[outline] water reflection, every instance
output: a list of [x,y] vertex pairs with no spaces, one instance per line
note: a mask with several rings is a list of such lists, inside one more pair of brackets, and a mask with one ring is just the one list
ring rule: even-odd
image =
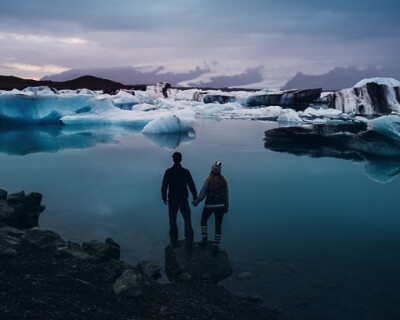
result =
[[148,140],[161,147],[164,148],[172,150],[175,149],[181,144],[190,142],[195,139],[195,133],[194,131],[190,131],[188,132],[183,132],[163,134],[144,134],[144,135]]
[[[99,144],[117,143],[117,136],[123,135],[142,134],[140,129],[89,126],[89,128],[85,128],[78,126],[48,125],[50,126],[34,126],[22,127],[20,126],[0,128],[0,152],[10,155],[25,155],[33,153],[54,153],[66,149],[81,149],[92,148]],[[148,140],[161,147],[169,149],[174,149],[183,143],[189,142],[195,139],[195,133],[194,132],[186,132],[166,134],[150,134],[144,135]]]
[[88,131],[80,129],[70,130],[58,125],[53,126],[47,126],[15,127],[0,128],[0,152],[11,155],[26,155],[32,153],[44,152],[48,153],[57,152],[64,149],[83,149],[93,147],[99,143],[109,143],[113,141],[113,136],[111,134],[99,131]]
[[[304,139],[297,140],[293,139],[284,139],[277,137],[269,137],[265,139],[264,147],[268,149],[277,152],[284,152],[299,156],[306,156],[314,158],[329,157],[350,160],[363,163],[365,170],[365,174],[372,180],[379,183],[384,184],[391,182],[400,174],[400,157],[381,157],[368,154],[359,149],[362,148],[353,149],[343,146],[346,144],[336,144],[336,143],[324,145],[311,139],[308,141]],[[364,143],[364,149],[373,147],[374,143],[370,141],[370,143]],[[388,150],[391,146],[379,145],[374,147]]]

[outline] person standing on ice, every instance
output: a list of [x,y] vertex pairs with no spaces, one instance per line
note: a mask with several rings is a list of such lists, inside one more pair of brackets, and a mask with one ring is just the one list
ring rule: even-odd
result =
[[[176,246],[178,238],[177,215],[179,209],[183,217],[185,226],[184,229],[186,241],[186,245],[189,247],[193,247],[193,240],[194,232],[191,223],[191,212],[188,200],[189,194],[188,187],[195,201],[197,198],[197,191],[193,180],[190,171],[181,166],[182,156],[180,152],[175,152],[172,156],[174,165],[167,169],[164,174],[161,187],[162,199],[165,205],[168,205],[170,230],[169,232],[172,246]],[[168,192],[168,198],[167,195],[167,190]]]
[[205,203],[202,214],[201,222],[202,246],[205,247],[207,243],[208,231],[207,221],[213,212],[214,213],[215,219],[215,233],[214,244],[212,254],[215,255],[218,253],[220,243],[222,235],[222,224],[223,216],[229,211],[229,200],[228,183],[221,173],[222,163],[219,160],[212,165],[210,175],[205,181],[203,185],[198,198],[191,203],[196,206],[205,198]]

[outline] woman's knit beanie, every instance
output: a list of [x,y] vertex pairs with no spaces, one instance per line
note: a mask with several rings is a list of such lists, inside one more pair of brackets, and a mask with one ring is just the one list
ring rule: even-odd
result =
[[220,174],[221,172],[222,163],[219,161],[215,162],[212,166],[211,171],[216,174]]

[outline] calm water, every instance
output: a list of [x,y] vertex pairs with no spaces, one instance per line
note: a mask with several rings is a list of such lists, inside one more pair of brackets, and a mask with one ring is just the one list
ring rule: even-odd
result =
[[[110,127],[84,129],[48,128],[24,130],[3,130],[0,134],[0,157],[1,187],[11,192],[23,191],[40,191],[44,196],[43,202],[47,207],[41,218],[41,227],[55,230],[66,239],[79,242],[95,238],[104,239],[110,236],[122,246],[122,258],[132,264],[143,258],[163,264],[164,249],[169,240],[167,209],[161,202],[160,183],[165,169],[171,165],[171,155],[175,147],[183,154],[183,166],[190,169],[199,190],[214,160],[222,160],[223,172],[230,184],[231,210],[224,219],[222,246],[229,253],[236,273],[222,284],[236,293],[260,295],[267,306],[277,307],[296,319],[400,319],[400,313],[400,202],[399,197],[400,179],[393,176],[384,184],[376,182],[370,177],[395,171],[397,163],[358,163],[340,159],[299,157],[286,153],[277,153],[264,148],[264,131],[277,125],[273,123],[250,121],[198,122],[195,128],[196,134],[152,136],[145,136],[134,130]],[[196,236],[199,241],[201,206],[192,210]]]

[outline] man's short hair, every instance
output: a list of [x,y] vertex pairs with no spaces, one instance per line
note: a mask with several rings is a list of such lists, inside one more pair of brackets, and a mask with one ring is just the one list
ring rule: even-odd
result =
[[172,157],[174,162],[176,163],[180,163],[182,160],[182,154],[180,152],[176,152],[174,153],[173,153]]

